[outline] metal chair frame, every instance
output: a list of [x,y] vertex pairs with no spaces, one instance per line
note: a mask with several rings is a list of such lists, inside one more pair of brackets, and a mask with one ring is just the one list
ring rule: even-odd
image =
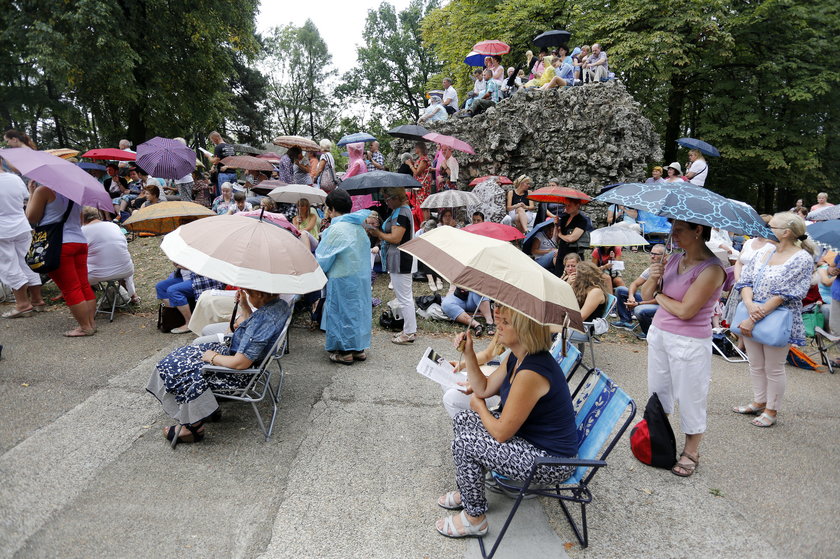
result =
[[[583,353],[582,347],[584,343],[588,344],[590,351],[592,369],[596,366],[594,348],[594,344],[601,341],[599,339],[593,332],[593,322],[586,321],[583,323],[586,330],[587,331],[583,334],[587,336],[587,339],[578,343],[578,349]],[[609,316],[615,309],[617,302],[617,298],[614,294],[606,293],[607,303],[604,311],[600,318],[606,320],[609,326]]]
[[838,363],[830,359],[829,352],[831,349],[840,347],[840,336],[827,332],[818,325],[815,329],[815,340],[822,364],[828,369],[829,373],[833,374],[838,367]]
[[[109,316],[109,322],[113,322],[115,314],[117,308],[123,309],[130,305],[130,301],[118,305],[120,283],[121,279],[113,279],[100,282],[96,286],[102,293],[97,303],[95,314],[104,314]],[[111,294],[111,306],[110,310],[107,309],[108,295]]]

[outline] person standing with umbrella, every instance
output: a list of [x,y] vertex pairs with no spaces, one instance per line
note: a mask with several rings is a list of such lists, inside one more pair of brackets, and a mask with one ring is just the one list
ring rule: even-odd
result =
[[327,276],[326,297],[320,326],[326,333],[325,348],[332,362],[350,365],[357,361],[366,361],[366,349],[370,348],[371,334],[370,308],[372,295],[370,287],[371,275],[370,241],[364,226],[366,217],[370,214],[369,209],[351,213],[352,200],[349,194],[340,188],[328,193],[325,203],[331,224],[324,232],[314,255],[323,271]]
[[708,175],[708,165],[702,153],[697,149],[691,149],[688,154],[689,164],[686,171],[686,177],[690,183],[700,186],[704,186]]
[[[409,159],[407,163],[412,172],[415,179],[422,184],[422,188],[416,191],[416,203],[418,206],[422,204],[428,196],[432,194],[432,185],[431,166],[427,155],[426,144],[422,141],[418,141],[415,145],[415,150],[416,160]],[[424,220],[429,220],[429,210],[423,210],[423,216]]]
[[711,227],[678,220],[672,226],[672,240],[683,250],[683,254],[672,255],[667,261],[651,264],[649,277],[642,287],[643,300],[656,302],[660,307],[648,332],[648,387],[650,393],[657,393],[667,414],[673,413],[675,402],[680,404],[680,426],[685,435],[684,449],[671,471],[677,476],[686,477],[693,475],[699,462],[699,446],[706,428],[706,406],[711,377],[712,334],[711,325],[712,311],[719,298],[726,275],[719,260],[706,245],[711,235]]
[[403,330],[392,338],[393,343],[401,345],[411,344],[415,341],[417,327],[415,305],[412,290],[412,275],[417,269],[414,258],[409,254],[399,250],[399,246],[411,240],[415,231],[411,210],[408,205],[405,188],[388,188],[384,190],[385,202],[392,213],[383,223],[381,229],[370,230],[372,234],[382,241],[381,257],[386,270],[390,275],[395,295],[401,307],[404,323]]

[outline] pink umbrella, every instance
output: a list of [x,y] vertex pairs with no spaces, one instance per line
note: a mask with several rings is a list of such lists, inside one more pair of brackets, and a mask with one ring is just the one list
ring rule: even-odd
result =
[[288,220],[284,214],[269,212],[259,209],[246,212],[240,212],[234,215],[243,216],[258,219],[285,229],[291,232],[296,237],[300,237],[300,231]]
[[525,237],[519,230],[514,227],[499,223],[489,222],[483,222],[481,223],[473,224],[463,227],[462,231],[465,231],[503,241],[512,241],[522,239]]
[[475,152],[471,145],[454,137],[441,134],[435,132],[431,132],[423,136],[424,139],[431,141],[440,145],[446,146],[470,154],[475,154]]
[[479,54],[487,56],[491,56],[508,54],[510,51],[510,46],[503,42],[498,40],[486,40],[478,43],[473,46],[472,51]]
[[279,163],[281,156],[275,152],[267,152],[262,154],[257,155],[256,157],[261,159],[265,159],[271,162]]
[[21,147],[0,149],[0,158],[4,159],[26,177],[48,187],[56,192],[81,205],[96,207],[105,211],[113,213],[114,207],[108,194],[99,182],[84,170],[70,162],[47,152]]

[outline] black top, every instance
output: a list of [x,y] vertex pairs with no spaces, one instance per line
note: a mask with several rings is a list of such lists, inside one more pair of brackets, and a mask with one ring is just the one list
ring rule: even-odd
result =
[[[559,216],[560,233],[564,235],[568,235],[575,229],[580,229],[585,232],[587,228],[587,220],[579,213],[572,217],[568,214],[564,213]],[[562,240],[558,240],[557,243],[558,248],[556,264],[554,273],[559,277],[563,275],[563,259],[568,253],[579,252],[578,247],[570,247],[568,243]]]
[[402,163],[396,172],[409,175],[413,175],[413,173],[410,167],[407,163]]
[[405,243],[413,238],[413,225],[410,210],[406,205],[399,208],[398,215],[393,219],[387,219],[383,227],[386,232],[390,232],[393,226],[404,227],[404,234],[397,245],[391,244],[388,248],[386,258],[386,267],[388,272],[404,274],[412,272],[413,256],[405,252],[399,250],[398,246]]
[[511,206],[514,206],[519,203],[523,203],[526,206],[530,206],[531,201],[527,198],[528,194],[527,190],[526,193],[521,195],[517,193],[515,189],[511,191]]
[[[220,160],[226,157],[235,156],[235,151],[233,146],[229,144],[222,142],[224,143],[217,144],[214,149],[214,156],[220,159]],[[217,163],[217,173],[222,165],[221,163]]]

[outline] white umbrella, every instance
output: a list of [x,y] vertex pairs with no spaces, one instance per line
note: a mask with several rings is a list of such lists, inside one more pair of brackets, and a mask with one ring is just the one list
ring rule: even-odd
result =
[[456,190],[447,190],[428,196],[421,205],[423,209],[446,208],[465,207],[469,205],[476,205],[480,203],[479,197],[471,192]]
[[593,230],[590,235],[590,246],[631,246],[648,245],[649,243],[643,236],[629,228],[620,224]]
[[296,203],[301,199],[306,199],[312,204],[322,204],[325,200],[327,196],[326,192],[319,188],[307,185],[293,184],[276,187],[268,193],[268,196],[276,202],[281,203]]

